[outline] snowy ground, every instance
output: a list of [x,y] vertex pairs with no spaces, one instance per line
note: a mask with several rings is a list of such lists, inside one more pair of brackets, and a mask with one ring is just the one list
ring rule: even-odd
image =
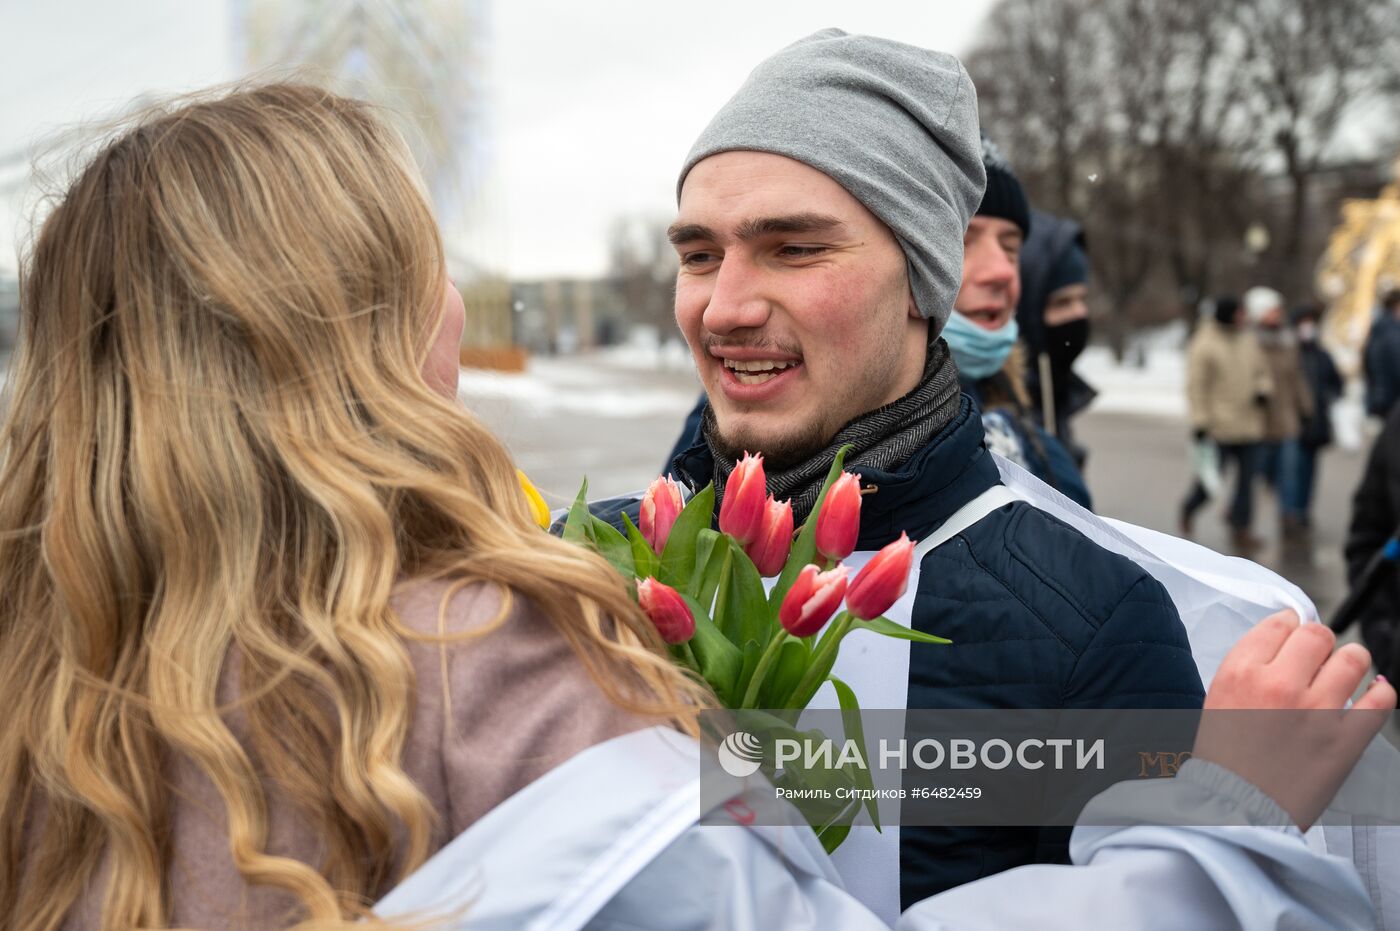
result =
[[[1100,392],[1091,409],[1096,414],[1125,414],[1183,419],[1187,417],[1185,352],[1180,348],[1180,337],[1151,339],[1140,354],[1132,353],[1136,361],[1119,366],[1108,347],[1094,346],[1087,349],[1075,365],[1076,371]],[[1360,384],[1351,384],[1347,397],[1334,407],[1332,414],[1338,444],[1346,449],[1357,450],[1369,441],[1362,405]]]

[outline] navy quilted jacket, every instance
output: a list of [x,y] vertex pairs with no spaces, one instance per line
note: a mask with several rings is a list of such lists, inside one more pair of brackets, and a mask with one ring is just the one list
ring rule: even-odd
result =
[[[924,557],[913,609],[914,626],[953,640],[951,645],[911,644],[908,702],[909,708],[1193,708],[1201,706],[1204,693],[1179,616],[1162,585],[1132,561],[1099,547],[1061,521],[1022,502],[1004,506]],[[925,538],[960,507],[1000,480],[997,467],[983,444],[983,426],[975,406],[966,395],[956,418],[903,468],[887,473],[861,468],[862,482],[879,490],[862,498],[859,550],[877,550],[906,530],[913,539]],[[1068,861],[1068,828],[906,828],[901,829],[901,894],[904,906],[949,888],[1026,863]],[[708,482],[714,466],[703,443],[676,457],[676,475],[699,487]]]

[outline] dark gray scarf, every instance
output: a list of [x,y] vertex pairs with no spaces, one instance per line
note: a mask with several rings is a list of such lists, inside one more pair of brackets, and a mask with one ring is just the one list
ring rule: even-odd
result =
[[[823,451],[790,470],[766,473],[768,491],[778,500],[791,499],[797,524],[802,524],[815,506],[822,484],[839,447],[849,444],[854,447],[845,459],[845,470],[858,472],[863,467],[887,472],[905,463],[953,419],[959,407],[960,389],[957,370],[944,340],[936,337],[930,344],[921,381],[912,391],[891,403],[856,417],[842,428]],[[712,440],[716,426],[712,410],[706,406],[701,427],[715,462],[714,476],[717,504],[722,498],[725,483],[737,462],[717,451]]]

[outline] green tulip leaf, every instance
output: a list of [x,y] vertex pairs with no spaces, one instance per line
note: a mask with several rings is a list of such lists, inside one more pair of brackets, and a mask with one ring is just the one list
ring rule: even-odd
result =
[[846,738],[855,741],[866,764],[865,768],[852,765],[847,767],[855,779],[858,787],[868,791],[865,800],[866,808],[877,831],[881,830],[878,806],[872,793],[874,788],[869,766],[869,758],[858,701],[854,692],[846,683],[834,676],[828,676],[827,680],[832,684],[836,692],[842,715]]
[[630,546],[634,569],[634,574],[638,578],[656,577],[660,570],[660,559],[627,514],[623,511],[622,516],[626,530],[626,535]]
[[712,527],[715,495],[712,483],[693,496],[683,509],[672,528],[661,557],[659,580],[679,590],[685,590],[695,569],[697,540],[700,531]]
[[682,597],[695,617],[695,633],[690,644],[700,664],[702,676],[714,691],[722,706],[732,707],[735,690],[743,664],[742,654],[737,647],[721,634],[707,613],[696,600],[682,593]]
[[580,545],[589,545],[592,541],[589,534],[592,516],[587,506],[587,479],[585,478],[571,507],[562,532],[562,539]]
[[812,657],[807,647],[797,639],[788,639],[781,648],[777,659],[761,687],[759,694],[759,706],[763,708],[783,708],[786,698],[798,684],[807,669]]
[[750,640],[744,643],[742,650],[742,657],[741,672],[736,683],[735,694],[741,696],[745,694],[754,673],[761,659],[763,647],[757,640]]
[[714,530],[708,528],[699,532],[697,539],[697,559],[695,572],[692,577],[692,582],[697,586],[694,595],[702,605],[713,605],[716,593],[720,583],[725,554],[725,548],[721,545],[721,534]]
[[821,842],[825,852],[829,855],[833,853],[849,835],[851,828],[850,824],[832,824],[825,828],[818,834],[818,838]]
[[923,643],[938,644],[951,644],[951,640],[903,626],[882,616],[869,621],[857,621],[851,630],[868,629],[878,634],[889,637]]
[[631,581],[635,575],[633,549],[627,538],[612,525],[595,516],[591,518],[591,535],[598,550],[608,561],[626,580]]
[[733,640],[740,643],[751,639],[766,643],[776,631],[775,623],[776,611],[770,607],[761,575],[738,543],[726,537],[732,550],[732,564],[727,606],[725,610],[727,620],[726,629],[734,632]]

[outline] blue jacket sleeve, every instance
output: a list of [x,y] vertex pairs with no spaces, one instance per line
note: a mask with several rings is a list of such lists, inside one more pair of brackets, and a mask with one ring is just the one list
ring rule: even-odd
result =
[[1167,592],[1156,579],[1145,573],[1125,594],[1081,654],[1065,688],[1064,708],[1200,708],[1203,702],[1204,690],[1183,624]]

